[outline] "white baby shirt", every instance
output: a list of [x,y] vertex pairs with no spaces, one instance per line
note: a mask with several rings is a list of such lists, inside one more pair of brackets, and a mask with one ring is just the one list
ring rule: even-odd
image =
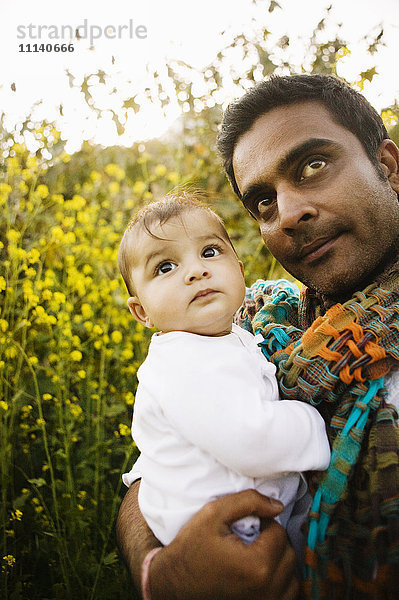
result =
[[[131,471],[122,477],[128,487],[135,479],[142,478],[139,491],[139,506],[144,517],[157,538],[165,545],[173,539],[184,524],[207,502],[219,496],[251,488],[282,501],[286,507],[279,520],[286,527],[299,487],[304,494],[300,471],[327,469],[330,452],[323,419],[313,407],[298,401],[279,400],[274,366],[263,357],[253,335],[233,324],[232,333],[218,338],[182,332],[172,332],[152,337],[147,358],[138,371],[139,384],[135,400],[132,434],[141,454]],[[308,516],[305,509],[302,521]]]

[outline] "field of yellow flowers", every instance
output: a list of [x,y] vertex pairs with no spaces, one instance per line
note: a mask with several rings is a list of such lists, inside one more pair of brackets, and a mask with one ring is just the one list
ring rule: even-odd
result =
[[[159,156],[169,156],[163,147],[155,147],[152,156],[138,147],[121,152],[116,149],[98,150],[88,145],[73,157],[65,153],[55,130],[42,131],[35,134],[53,140],[51,159],[29,152],[22,143],[10,143],[9,156],[4,160],[0,184],[0,371],[1,582],[0,593],[1,600],[114,600],[125,598],[130,584],[115,545],[114,522],[123,494],[121,476],[138,455],[130,436],[130,424],[136,386],[136,371],[144,357],[151,334],[132,319],[126,305],[127,293],[117,270],[118,243],[134,208],[180,183],[190,174],[200,185],[205,183],[223,196],[226,183],[213,156],[201,145],[181,156],[177,151],[169,160],[179,166],[180,175],[160,161]],[[245,249],[253,266],[264,260],[255,227],[247,219],[240,229],[246,241],[236,235],[236,245]],[[230,231],[243,211],[229,201],[225,203],[225,218]]]
[[[15,143],[0,185],[0,373],[1,583],[0,596],[3,600],[61,598],[107,599],[125,597],[128,582],[116,552],[113,529],[114,520],[121,498],[121,473],[135,458],[135,449],[130,437],[130,420],[135,388],[135,372],[143,357],[148,336],[131,318],[126,307],[126,294],[118,275],[117,262],[118,243],[135,202],[145,194],[146,185],[139,180],[129,189],[124,183],[125,171],[111,162],[99,171],[92,170],[83,182],[75,184],[76,192],[66,196],[57,188],[63,185],[59,176],[53,190],[45,182],[51,170],[46,163],[29,154],[24,146]],[[57,160],[59,168],[65,168],[71,157],[62,152]]]

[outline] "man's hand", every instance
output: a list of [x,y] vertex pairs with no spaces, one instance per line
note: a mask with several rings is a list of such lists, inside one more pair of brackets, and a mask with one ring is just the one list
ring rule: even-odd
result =
[[[243,492],[222,497],[206,505],[184,526],[172,543],[155,555],[150,568],[150,586],[153,600],[295,600],[298,595],[299,586],[295,575],[296,569],[296,556],[288,541],[284,529],[272,519],[282,511],[282,505],[278,502],[270,499],[253,490],[248,490]],[[258,539],[249,545],[245,545],[242,540],[232,533],[229,526],[232,522],[250,514],[255,514],[264,519],[264,529]]]

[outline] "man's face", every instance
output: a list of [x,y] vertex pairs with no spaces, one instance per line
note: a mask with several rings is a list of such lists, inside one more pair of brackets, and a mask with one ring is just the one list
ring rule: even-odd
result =
[[[258,221],[265,244],[281,264],[300,281],[328,296],[346,297],[384,266],[397,250],[399,211],[397,178],[382,180],[357,137],[342,126],[334,122],[328,110],[319,102],[304,102],[274,109],[259,118],[250,130],[239,139],[233,155],[233,168],[245,207]],[[391,150],[388,163],[397,162],[397,155]],[[385,164],[381,167],[387,174],[389,169]],[[389,150],[395,145],[388,141]]]

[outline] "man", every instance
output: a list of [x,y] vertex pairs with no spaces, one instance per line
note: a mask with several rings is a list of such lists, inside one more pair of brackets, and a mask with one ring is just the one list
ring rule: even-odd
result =
[[[226,110],[218,142],[225,169],[235,191],[251,215],[258,221],[265,244],[284,267],[307,286],[304,297],[307,318],[305,328],[312,324],[311,315],[324,314],[329,307],[349,299],[357,291],[374,282],[382,287],[391,285],[398,255],[399,233],[399,150],[389,138],[380,118],[363,97],[335,78],[305,75],[272,79],[257,86]],[[142,563],[146,590],[153,599],[247,599],[292,600],[298,596],[298,583],[295,576],[295,558],[284,531],[272,519],[281,509],[278,503],[250,491],[222,498],[204,507],[182,530],[172,543],[155,554],[148,554],[157,544],[142,519],[137,504],[137,482],[129,490],[121,507],[117,527],[120,545],[136,583],[140,582]],[[270,520],[256,543],[244,547],[230,532],[228,524],[252,512]],[[395,372],[397,361],[392,359],[385,370],[389,401],[399,406],[399,382]],[[377,561],[371,577],[380,581]]]

